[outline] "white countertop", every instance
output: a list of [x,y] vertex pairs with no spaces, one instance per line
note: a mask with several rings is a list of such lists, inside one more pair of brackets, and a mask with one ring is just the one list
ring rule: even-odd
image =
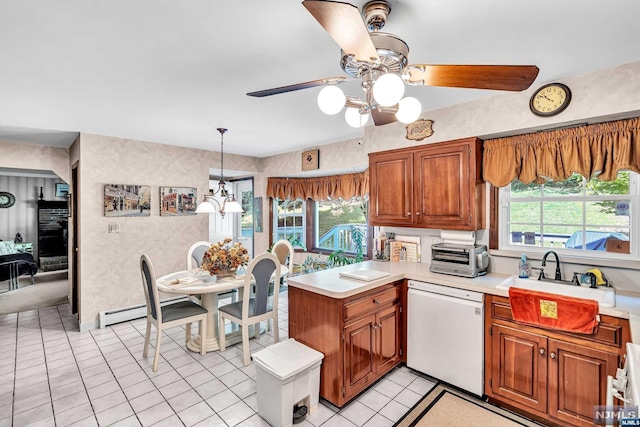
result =
[[[508,290],[499,289],[495,286],[509,279],[511,275],[496,273],[490,273],[473,279],[430,272],[428,264],[421,263],[364,261],[360,263],[288,278],[287,285],[334,298],[345,298],[398,280],[407,279],[422,281],[500,296],[508,297]],[[632,340],[640,344],[640,294],[636,293],[616,290],[616,306],[612,308],[601,308],[599,313],[630,320]],[[369,282],[339,277],[339,273],[357,269],[367,269],[388,272],[389,276]]]

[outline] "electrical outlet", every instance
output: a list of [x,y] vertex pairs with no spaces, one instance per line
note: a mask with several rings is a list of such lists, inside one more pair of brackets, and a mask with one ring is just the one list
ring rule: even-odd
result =
[[435,244],[442,242],[444,240],[440,237],[436,236],[431,236],[431,243],[432,245]]
[[117,224],[109,224],[108,227],[108,233],[119,233],[119,225]]

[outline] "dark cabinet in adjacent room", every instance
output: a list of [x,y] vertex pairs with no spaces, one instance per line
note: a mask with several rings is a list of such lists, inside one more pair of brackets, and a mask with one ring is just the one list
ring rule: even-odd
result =
[[68,268],[68,205],[66,201],[54,201],[38,200],[38,263],[41,271],[63,270]]

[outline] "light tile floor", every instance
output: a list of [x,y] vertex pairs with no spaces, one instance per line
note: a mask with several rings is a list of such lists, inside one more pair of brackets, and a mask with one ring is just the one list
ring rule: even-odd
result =
[[[161,357],[157,372],[152,372],[153,348],[148,359],[142,357],[146,320],[140,319],[82,333],[78,332],[78,324],[68,304],[20,313],[0,315],[0,426],[183,426],[269,426],[257,413],[256,372],[254,362],[244,368],[240,344],[227,348],[225,352],[211,352],[204,356],[185,350],[183,326],[167,330],[161,345]],[[391,426],[434,386],[433,382],[405,367],[398,367],[351,403],[340,410],[322,400],[317,412],[307,417],[298,427],[352,427],[356,426],[377,427]],[[280,295],[279,318],[280,340],[288,339],[287,294],[285,290]],[[269,332],[251,341],[252,352],[273,344],[273,336]]]

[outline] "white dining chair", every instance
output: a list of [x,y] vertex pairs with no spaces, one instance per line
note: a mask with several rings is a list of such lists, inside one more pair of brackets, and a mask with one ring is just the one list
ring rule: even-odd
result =
[[[147,310],[147,319],[143,357],[147,358],[150,341],[151,325],[155,326],[157,330],[157,335],[155,347],[155,353],[153,365],[153,372],[157,371],[162,333],[163,330],[176,326],[186,324],[186,343],[191,339],[191,322],[199,322],[199,332],[202,338],[206,336],[206,316],[209,311],[193,301],[183,301],[163,306],[160,305],[159,294],[157,288],[154,268],[148,256],[143,254],[140,259],[140,266],[143,285],[145,294]],[[201,355],[206,355],[206,339],[201,339]]]
[[[249,325],[255,325],[255,337],[258,338],[260,334],[260,322],[271,320],[274,324],[273,332],[274,342],[279,342],[278,323],[278,298],[280,283],[280,263],[277,257],[269,252],[256,256],[249,264],[245,273],[243,292],[243,300],[219,307],[218,311],[220,336],[219,340],[220,350],[224,351],[226,347],[225,338],[225,319],[240,325],[242,333],[243,361],[245,366],[250,365],[249,330]],[[269,295],[270,282],[274,282],[274,291],[272,296]],[[255,287],[255,295],[251,295],[252,283]]]
[[272,246],[271,253],[275,254],[279,260],[280,264],[285,266],[288,270],[287,277],[292,276],[293,268],[293,260],[295,252],[294,248],[288,240],[282,239],[275,242]]

